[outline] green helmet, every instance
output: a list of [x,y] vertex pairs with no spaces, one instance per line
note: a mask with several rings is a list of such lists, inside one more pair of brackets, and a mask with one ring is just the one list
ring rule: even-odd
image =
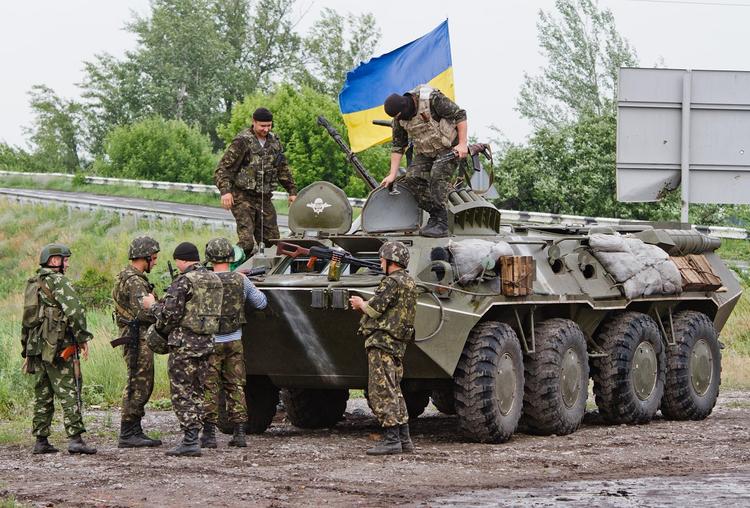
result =
[[405,268],[407,267],[409,260],[409,252],[405,245],[398,241],[389,241],[382,245],[379,250],[379,257],[398,264]]
[[138,236],[131,242],[128,253],[128,258],[131,260],[141,258],[148,258],[156,253],[160,252],[160,246],[158,242],[149,236]]
[[70,257],[72,254],[71,250],[64,244],[54,243],[50,243],[43,247],[40,254],[39,263],[41,266],[45,266],[48,262],[51,257],[55,256]]
[[211,240],[206,244],[205,251],[205,257],[207,261],[214,263],[230,263],[234,261],[235,257],[234,248],[227,238],[216,238]]

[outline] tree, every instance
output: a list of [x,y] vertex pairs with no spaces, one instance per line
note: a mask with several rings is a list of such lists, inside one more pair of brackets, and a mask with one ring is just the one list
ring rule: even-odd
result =
[[304,75],[301,79],[318,90],[335,97],[341,89],[348,72],[361,62],[370,58],[374,49],[381,37],[381,32],[372,13],[366,13],[356,16],[350,13],[345,17],[330,8],[323,8],[320,19],[315,22],[303,43]]
[[[367,191],[356,175],[339,148],[324,129],[317,124],[317,115],[324,115],[345,138],[346,131],[336,103],[332,97],[307,87],[298,90],[289,85],[282,85],[271,94],[255,93],[234,107],[230,121],[218,130],[224,141],[228,144],[236,134],[250,125],[253,111],[260,106],[268,107],[274,114],[274,131],[280,138],[299,189],[315,181],[324,180],[343,188],[348,195],[354,197],[367,195]],[[388,172],[389,151],[384,147],[375,147],[358,155],[363,163],[376,178],[382,178]]]
[[614,112],[616,105],[616,86],[619,67],[637,65],[637,56],[628,42],[617,32],[614,17],[608,9],[600,10],[596,0],[556,0],[557,17],[540,10],[538,26],[541,51],[548,61],[540,76],[530,76],[526,74],[516,109],[536,127],[562,126],[586,115],[605,115]]
[[96,161],[96,169],[103,175],[124,178],[212,184],[213,170],[217,161],[211,150],[211,144],[207,136],[201,133],[197,127],[191,127],[181,120],[166,120],[158,116],[154,116],[129,125],[115,128],[107,137],[104,144],[105,156]]
[[61,98],[49,87],[42,85],[35,85],[29,93],[30,97],[30,105],[34,115],[32,127],[25,129],[33,146],[32,153],[37,167],[42,166],[44,171],[57,171],[61,170],[71,173],[81,170],[81,137],[82,109],[81,104],[75,101]]

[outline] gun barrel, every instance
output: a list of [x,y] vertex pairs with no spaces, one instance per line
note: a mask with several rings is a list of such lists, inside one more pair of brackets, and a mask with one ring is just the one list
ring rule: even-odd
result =
[[392,127],[392,121],[388,120],[381,120],[377,119],[375,120],[371,120],[374,125],[386,127]]
[[351,150],[349,146],[344,142],[340,134],[330,123],[324,116],[318,116],[317,120],[319,125],[325,128],[329,134],[347,156],[347,160],[353,165],[357,173],[360,177],[371,190],[373,190],[379,186],[378,182],[372,177],[357,157]]

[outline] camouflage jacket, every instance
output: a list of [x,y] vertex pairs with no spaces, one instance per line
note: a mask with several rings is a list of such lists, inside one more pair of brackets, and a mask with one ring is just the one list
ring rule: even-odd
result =
[[290,195],[297,195],[297,190],[281,144],[278,137],[272,133],[268,134],[265,145],[261,145],[251,128],[239,133],[234,139],[223,155],[214,173],[214,181],[222,195],[237,190],[242,190],[262,194],[271,194],[280,183]]
[[153,291],[153,286],[144,273],[129,265],[118,274],[115,286],[113,289],[112,296],[115,303],[115,313],[119,330],[121,335],[127,333],[129,327],[120,320],[138,319],[140,325],[139,336],[144,338],[148,325],[156,321],[152,310],[143,310],[142,301],[144,297]]
[[78,296],[69,279],[62,274],[49,268],[40,268],[35,275],[41,278],[53,297],[52,299],[43,291],[39,291],[39,306],[43,309],[44,319],[38,328],[31,330],[23,330],[22,341],[22,353],[24,357],[44,356],[45,361],[51,362],[58,353],[73,343],[73,337],[79,345],[94,338],[87,328],[85,312]]
[[202,264],[196,263],[190,267],[173,281],[167,289],[163,298],[155,303],[151,309],[156,320],[156,326],[159,331],[168,336],[167,341],[171,352],[177,352],[186,356],[202,356],[213,352],[213,334],[198,334],[181,325],[186,313],[187,302],[193,298],[194,292],[189,278],[185,276],[189,272],[197,270],[207,270]]
[[397,270],[382,279],[372,298],[367,301],[360,324],[359,333],[366,337],[365,348],[377,347],[399,358],[403,357],[408,342],[413,340],[417,293],[414,279],[404,270]]
[[[438,90],[434,90],[430,96],[430,114],[434,120],[439,121],[442,119],[447,119],[455,125],[467,119],[465,110],[460,108],[458,105]],[[392,153],[404,153],[409,143],[409,134],[400,121],[394,120],[392,123]]]

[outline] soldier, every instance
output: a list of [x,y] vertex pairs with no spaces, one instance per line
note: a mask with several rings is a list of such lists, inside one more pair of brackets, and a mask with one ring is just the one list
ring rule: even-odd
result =
[[[406,174],[400,181],[415,197],[420,207],[430,214],[427,225],[419,231],[421,235],[431,237],[444,237],[448,235],[447,203],[451,180],[458,166],[458,160],[466,157],[468,153],[466,112],[439,91],[426,85],[420,85],[403,95],[391,94],[386,100],[384,106],[386,113],[393,118],[392,127],[392,151],[390,173],[381,181],[381,186],[390,186],[396,178],[402,157],[410,138],[414,148],[414,157],[407,169]],[[443,162],[437,159],[452,152],[458,156]]]
[[72,454],[95,454],[97,450],[86,445],[81,436],[85,431],[81,410],[81,379],[78,361],[79,352],[84,359],[88,359],[88,342],[93,336],[87,329],[86,317],[76,291],[64,274],[69,265],[70,249],[63,244],[51,243],[42,248],[39,261],[41,267],[33,278],[28,279],[24,297],[24,310],[22,326],[22,350],[24,372],[34,376],[34,409],[32,433],[36,438],[33,454],[57,453],[57,449],[48,442],[54,409],[54,398],[58,399],[63,409],[65,430],[69,438],[68,452]]
[[201,456],[201,450],[198,444],[198,437],[201,426],[204,394],[204,385],[208,370],[208,359],[213,349],[213,334],[218,332],[223,290],[220,278],[200,264],[198,249],[193,243],[183,242],[176,247],[173,257],[181,275],[174,280],[160,301],[156,302],[153,294],[143,297],[143,309],[152,309],[158,331],[168,335],[167,342],[169,351],[168,370],[170,381],[172,404],[184,435],[180,444],[165,453],[171,456]]
[[367,301],[358,296],[351,296],[350,301],[352,308],[363,313],[358,332],[366,337],[365,344],[368,360],[368,394],[370,405],[384,430],[384,438],[381,443],[367,451],[367,455],[382,455],[413,451],[414,447],[409,434],[407,407],[399,385],[403,376],[403,359],[408,341],[413,340],[416,305],[416,284],[406,271],[409,259],[409,252],[401,242],[390,241],[382,245],[379,252],[381,266],[386,275],[382,280],[373,297]]
[[249,258],[255,251],[256,245],[273,238],[279,238],[279,233],[275,209],[272,202],[272,193],[280,183],[288,192],[290,204],[296,199],[297,190],[279,139],[271,130],[273,123],[273,114],[267,109],[262,107],[255,110],[251,127],[239,133],[227,149],[215,170],[214,181],[221,194],[221,203],[224,208],[231,210],[236,220],[239,245]]
[[214,336],[214,350],[209,359],[209,374],[205,384],[205,406],[203,424],[203,432],[200,442],[202,448],[217,448],[215,429],[218,419],[218,404],[219,390],[223,387],[226,397],[226,407],[229,421],[233,424],[233,436],[228,445],[236,447],[246,447],[245,426],[247,419],[247,410],[244,389],[246,379],[244,355],[242,340],[242,326],[245,322],[244,308],[247,302],[252,308],[261,309],[266,307],[267,299],[243,273],[229,271],[230,265],[234,260],[234,250],[229,240],[221,237],[208,241],[205,250],[205,260],[213,264],[214,273],[218,275],[223,285],[222,308],[218,334]]
[[123,395],[120,436],[118,442],[119,448],[130,448],[159,446],[163,443],[157,439],[153,439],[144,434],[141,424],[141,420],[145,414],[145,406],[151,396],[154,385],[154,353],[146,346],[146,332],[148,325],[155,322],[153,314],[143,309],[142,299],[153,292],[153,286],[146,276],[156,264],[160,247],[157,241],[147,236],[134,238],[130,245],[128,255],[131,264],[119,273],[112,294],[115,306],[115,315],[121,337],[112,342],[113,346],[122,345],[128,376]]

